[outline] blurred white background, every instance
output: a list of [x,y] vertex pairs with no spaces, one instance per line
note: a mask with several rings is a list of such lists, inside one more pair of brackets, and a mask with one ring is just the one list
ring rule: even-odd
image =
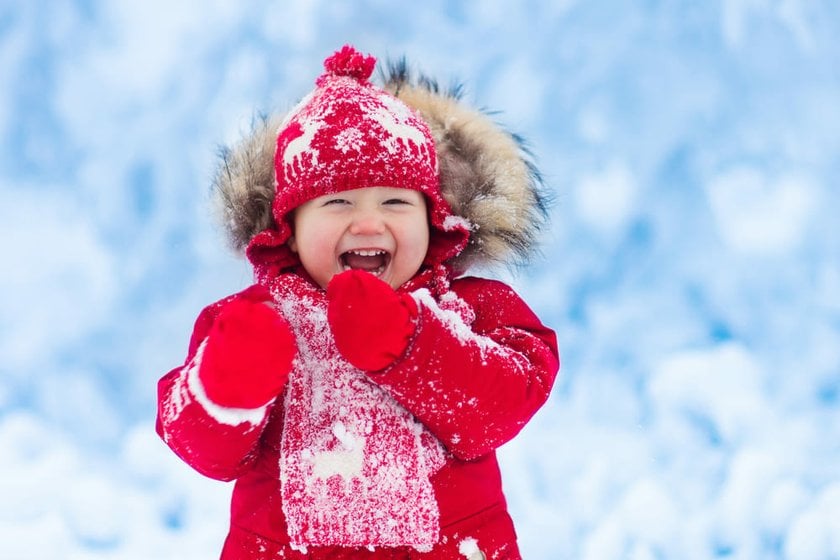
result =
[[382,59],[402,57],[443,84],[462,82],[469,103],[497,111],[496,120],[528,139],[555,200],[540,260],[516,274],[500,269],[559,336],[564,370],[550,401],[519,438],[501,449],[507,492],[526,559],[840,559],[840,228],[836,217],[840,201],[840,5],[831,0],[656,0],[391,3],[377,0],[284,2],[41,0],[0,3],[0,466],[0,557],[7,559],[204,559],[217,557],[226,531],[229,485],[204,479],[174,457],[154,435],[155,381],[183,359],[194,318],[204,305],[249,284],[250,270],[226,245],[209,206],[209,187],[219,146],[235,141],[259,112],[285,111],[310,89],[325,57],[347,42]]

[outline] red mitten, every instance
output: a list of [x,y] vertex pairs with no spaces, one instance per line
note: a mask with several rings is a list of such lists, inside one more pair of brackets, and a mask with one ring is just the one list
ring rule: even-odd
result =
[[210,330],[198,374],[207,395],[217,405],[238,408],[255,408],[266,404],[279,394],[285,385],[296,353],[296,341],[286,320],[259,298],[260,294],[248,292],[226,304],[219,314]]
[[417,305],[410,295],[397,293],[386,283],[367,272],[356,270],[349,270],[334,276],[327,287],[328,309],[328,320],[338,349],[349,362],[360,369],[368,371],[378,371],[390,365],[403,354],[416,328]]

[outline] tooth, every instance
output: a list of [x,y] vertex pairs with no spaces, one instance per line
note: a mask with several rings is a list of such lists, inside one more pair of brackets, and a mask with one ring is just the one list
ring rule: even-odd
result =
[[347,252],[349,252],[361,256],[369,256],[384,255],[386,252],[383,250],[351,250]]

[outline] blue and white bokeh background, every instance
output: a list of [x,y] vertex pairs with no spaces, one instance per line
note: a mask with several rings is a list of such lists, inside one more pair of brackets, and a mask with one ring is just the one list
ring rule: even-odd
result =
[[166,449],[153,432],[156,380],[182,360],[195,316],[204,305],[245,286],[251,278],[245,262],[228,250],[210,208],[209,187],[219,145],[234,143],[257,113],[285,110],[310,89],[324,57],[348,41],[382,59],[406,55],[414,66],[444,82],[463,81],[470,104],[500,110],[497,120],[528,139],[556,199],[540,258],[526,271],[501,271],[559,334],[564,372],[549,402],[519,437],[501,450],[507,492],[526,558],[603,560],[704,559],[840,559],[840,5],[832,0],[795,0],[475,2],[434,0],[420,3],[314,0],[296,2],[5,0],[0,3],[0,487],[0,559],[204,559],[216,557],[226,531],[229,485],[201,478]]

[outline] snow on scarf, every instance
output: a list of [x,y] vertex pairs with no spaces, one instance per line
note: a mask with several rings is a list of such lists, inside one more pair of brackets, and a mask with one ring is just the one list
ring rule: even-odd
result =
[[280,464],[282,502],[292,546],[303,551],[308,546],[410,546],[419,551],[429,551],[439,538],[439,512],[430,478],[444,463],[444,452],[440,443],[385,391],[340,356],[327,323],[325,295],[298,275],[281,275],[274,291],[279,308],[290,323],[297,339],[299,350],[287,387]]

